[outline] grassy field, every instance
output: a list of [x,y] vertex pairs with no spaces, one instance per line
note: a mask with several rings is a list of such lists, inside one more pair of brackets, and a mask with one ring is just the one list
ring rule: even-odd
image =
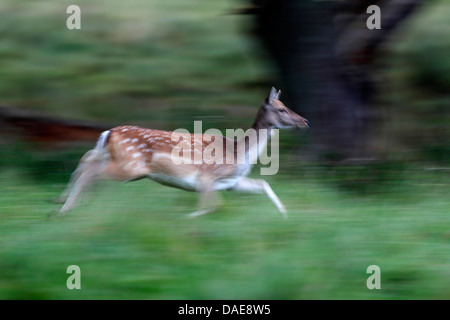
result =
[[[265,196],[224,193],[224,206],[215,213],[195,219],[185,217],[196,208],[196,195],[143,181],[126,184],[106,182],[91,192],[73,212],[63,217],[47,218],[58,206],[50,201],[59,194],[85,148],[40,152],[40,146],[15,145],[2,141],[0,147],[0,299],[450,299],[450,191],[448,111],[448,47],[450,6],[444,1],[436,1],[408,23],[388,52],[383,75],[389,80],[381,88],[380,101],[387,105],[390,117],[381,143],[388,143],[392,153],[386,162],[367,166],[330,168],[316,164],[296,163],[293,150],[302,144],[294,133],[282,133],[280,173],[267,179],[288,209],[289,217],[286,221]],[[271,86],[271,71],[254,41],[243,32],[249,26],[246,17],[223,14],[242,3],[238,1],[177,0],[127,1],[110,0],[76,1],[82,10],[82,31],[68,31],[65,26],[69,0],[5,0],[0,3],[0,104],[72,118],[117,123],[126,123],[166,129],[186,128],[192,130],[194,120],[207,120],[204,125],[221,129],[249,126],[260,102]],[[67,290],[68,265],[77,265],[81,268],[82,290]],[[381,269],[381,290],[368,290],[366,268],[377,264]]]
[[[297,171],[292,168],[269,180],[289,211],[289,218],[285,221],[267,198],[259,195],[224,193],[224,206],[214,214],[190,220],[185,215],[195,209],[196,194],[165,187],[148,180],[126,184],[104,183],[89,194],[78,208],[66,216],[48,219],[46,215],[59,207],[49,201],[64,188],[60,182],[40,184],[12,170],[1,174],[0,215],[0,298],[5,299],[449,299],[450,274],[449,233],[449,174],[410,168],[374,171],[372,179],[382,172],[391,172],[388,180],[380,181],[378,188],[371,186],[370,174],[359,175],[350,169],[339,172],[307,167]],[[77,264],[81,269],[82,290],[66,289],[66,267]],[[381,290],[368,290],[366,268],[377,264],[381,269]],[[353,183],[353,189],[339,184],[344,175]]]

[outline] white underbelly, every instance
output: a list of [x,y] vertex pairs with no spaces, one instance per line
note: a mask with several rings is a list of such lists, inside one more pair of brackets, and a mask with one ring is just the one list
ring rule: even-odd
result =
[[152,174],[148,175],[149,178],[161,184],[189,191],[196,191],[197,189],[197,176],[198,175],[194,174],[184,177],[176,177],[169,175],[157,173],[159,174],[155,174]]
[[[179,177],[162,173],[153,173],[148,175],[149,178],[161,184],[181,189],[188,191],[198,191],[200,188],[198,181],[200,177],[201,173],[198,171],[182,177]],[[229,189],[233,187],[244,177],[249,173],[251,169],[251,165],[240,165],[234,173],[233,175],[220,178],[214,181],[212,186],[212,190],[216,191],[225,190]]]
[[220,179],[215,181],[213,185],[213,189],[214,191],[225,190],[229,189],[236,185],[242,177],[243,176],[238,176],[234,177]]

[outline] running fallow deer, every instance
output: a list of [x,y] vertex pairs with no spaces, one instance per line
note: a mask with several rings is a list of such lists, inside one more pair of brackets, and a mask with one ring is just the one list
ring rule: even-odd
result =
[[[297,128],[308,128],[309,124],[307,120],[286,107],[279,99],[281,92],[273,88],[261,106],[252,127],[256,133],[256,139],[250,139],[246,136],[237,140],[222,136],[214,136],[203,134],[189,134],[188,146],[194,149],[192,156],[199,152],[203,152],[202,162],[183,162],[177,159],[174,149],[180,147],[180,139],[184,135],[176,132],[149,129],[133,126],[118,126],[102,133],[99,138],[95,148],[87,152],[82,158],[60,200],[65,203],[59,211],[60,215],[65,213],[73,208],[76,200],[84,188],[99,177],[105,177],[125,181],[133,181],[145,178],[149,178],[161,184],[189,191],[197,191],[200,195],[198,210],[188,215],[193,217],[209,213],[215,210],[217,204],[216,191],[223,190],[230,190],[254,193],[265,193],[276,206],[285,218],[287,210],[265,180],[247,178],[252,166],[261,153],[265,149],[274,129]],[[205,150],[214,142],[222,142],[219,149],[215,151],[214,158],[223,150],[220,156],[224,161],[211,161],[211,156],[205,155]],[[239,144],[245,144],[245,154],[240,156],[236,153]],[[177,154],[182,154],[183,150]],[[225,161],[230,159],[235,161]]]

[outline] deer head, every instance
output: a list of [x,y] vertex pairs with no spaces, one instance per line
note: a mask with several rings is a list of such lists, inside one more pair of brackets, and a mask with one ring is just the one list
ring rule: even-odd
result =
[[293,128],[300,128],[302,129],[309,128],[309,124],[308,120],[307,120],[288,108],[279,100],[281,94],[281,90],[279,91],[272,87],[271,91],[269,95],[265,100],[263,104],[262,111],[262,116],[264,120],[269,126],[276,128],[284,129]]

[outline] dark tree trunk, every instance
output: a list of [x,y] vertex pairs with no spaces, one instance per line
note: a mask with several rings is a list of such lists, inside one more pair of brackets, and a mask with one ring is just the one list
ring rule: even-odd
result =
[[[279,83],[284,95],[283,100],[292,108],[310,120],[312,140],[316,156],[330,158],[334,160],[364,156],[367,134],[372,113],[371,108],[375,86],[372,77],[373,69],[372,62],[377,49],[397,25],[403,21],[422,0],[349,1],[277,0],[252,0],[255,15],[255,33],[271,56],[278,71]],[[369,30],[366,25],[367,18],[371,15],[366,13],[367,7],[372,4],[377,4],[381,9],[382,30]]]
[[95,142],[101,132],[112,127],[107,125],[85,121],[80,121],[69,119],[65,119],[52,116],[48,116],[33,112],[19,109],[0,106],[0,143],[3,141],[10,143],[17,139],[29,142],[38,148],[56,148],[68,146],[74,143],[87,142],[91,144]]

